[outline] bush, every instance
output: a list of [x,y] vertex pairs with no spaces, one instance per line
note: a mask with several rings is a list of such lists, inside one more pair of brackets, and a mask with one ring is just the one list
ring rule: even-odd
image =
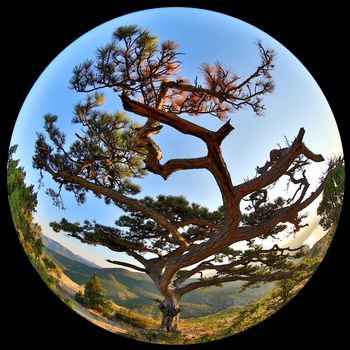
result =
[[45,267],[49,270],[56,270],[56,265],[51,259],[46,256],[44,256],[42,260],[43,260]]
[[47,272],[46,268],[43,264],[39,262],[39,263],[33,265],[36,269],[38,273],[45,283],[52,289],[56,287],[56,279]]
[[34,239],[33,243],[32,244],[33,250],[36,258],[38,258],[42,255],[43,251],[43,246],[42,239],[40,238],[38,239]]
[[143,318],[134,314],[123,313],[121,312],[116,311],[113,316],[114,319],[124,322],[131,326],[141,328],[147,328],[149,327],[149,323],[147,319],[143,319]]

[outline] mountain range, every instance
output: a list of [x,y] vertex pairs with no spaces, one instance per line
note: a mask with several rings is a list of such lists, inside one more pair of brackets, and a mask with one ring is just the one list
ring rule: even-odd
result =
[[[61,254],[61,248],[57,251],[54,249],[58,246],[51,243],[50,246],[46,245],[46,251],[56,261],[63,271],[68,277],[79,285],[83,285],[88,282],[92,275],[96,274],[100,279],[102,285],[106,292],[106,297],[114,301],[116,304],[152,317],[159,317],[159,311],[156,302],[151,299],[155,298],[162,299],[160,295],[149,276],[143,273],[131,271],[121,268],[105,268],[95,267],[75,259],[71,259],[69,254],[64,250],[65,255]],[[236,282],[224,283],[222,287],[211,287],[201,288],[187,294],[183,298],[181,302],[183,311],[181,316],[185,318],[204,316],[217,312],[225,310],[228,308],[245,306],[263,297],[272,287],[272,283],[264,284],[257,288],[248,288],[242,292],[241,289],[243,282]]]
[[94,263],[80,256],[75,254],[71,251],[56,241],[44,235],[42,235],[42,240],[43,244],[46,248],[51,250],[62,256],[81,263],[91,267],[94,268],[101,268],[101,267]]
[[[92,275],[96,274],[100,279],[102,285],[106,292],[106,297],[112,300],[117,304],[149,316],[155,317],[159,316],[159,311],[157,307],[157,303],[152,300],[153,298],[162,299],[149,276],[143,273],[131,271],[121,268],[103,268],[75,254],[57,242],[43,235],[43,241],[46,251],[57,263],[68,277],[79,285],[83,286],[88,282]],[[261,298],[270,291],[274,284],[272,283],[266,283],[257,288],[248,288],[243,291],[241,289],[243,282],[238,281],[223,284],[221,287],[212,287],[200,288],[184,296],[181,302],[182,306],[182,317],[187,318],[203,316],[233,308],[247,305]],[[326,252],[328,248],[334,232],[329,232],[310,249],[311,256],[323,256]]]

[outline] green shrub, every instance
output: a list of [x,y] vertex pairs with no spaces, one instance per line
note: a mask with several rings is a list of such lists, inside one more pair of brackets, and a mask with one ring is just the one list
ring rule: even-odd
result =
[[56,279],[48,273],[46,268],[42,263],[38,262],[33,264],[37,271],[40,276],[47,285],[51,288],[55,288],[56,286]]
[[44,256],[42,260],[43,260],[44,264],[48,271],[49,270],[56,270],[56,265],[49,257],[45,256]]
[[137,314],[128,313],[124,313],[117,311],[116,311],[113,316],[114,319],[124,322],[131,326],[141,328],[147,328],[150,326],[148,320],[136,315]]
[[38,239],[34,239],[32,245],[33,250],[36,258],[40,257],[42,255],[43,251],[43,246],[42,239],[40,238]]
[[94,274],[86,285],[83,292],[77,292],[75,297],[76,301],[80,303],[83,306],[100,312],[103,316],[107,317],[111,317],[112,309],[112,305],[110,301],[105,298],[105,292],[98,277]]

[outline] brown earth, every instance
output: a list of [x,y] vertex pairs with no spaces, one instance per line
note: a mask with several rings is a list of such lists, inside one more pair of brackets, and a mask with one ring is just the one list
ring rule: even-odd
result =
[[111,332],[122,335],[127,335],[131,332],[127,328],[127,327],[120,323],[116,321],[111,321],[104,317],[99,313],[93,310],[85,308],[81,305],[75,300],[75,294],[81,289],[79,285],[74,282],[63,273],[62,272],[59,278],[58,277],[57,290],[58,294],[64,298],[69,300],[70,304],[69,306],[73,305],[73,310],[86,319],[98,326]]

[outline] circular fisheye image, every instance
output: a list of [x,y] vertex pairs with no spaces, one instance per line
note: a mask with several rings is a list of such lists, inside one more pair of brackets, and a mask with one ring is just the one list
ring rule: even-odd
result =
[[116,334],[144,342],[163,344],[190,344],[203,343],[231,336],[262,322],[289,302],[306,284],[324,257],[335,233],[343,202],[345,169],[341,140],[333,114],[320,88],[304,66],[283,46],[264,32],[235,18],[211,11],[189,8],[160,8],[128,14],[101,25],[76,40],[51,62],[30,91],[20,111],[12,135],[7,166],[8,197],[15,230],[27,256],[48,287],[70,308],[95,325]]

